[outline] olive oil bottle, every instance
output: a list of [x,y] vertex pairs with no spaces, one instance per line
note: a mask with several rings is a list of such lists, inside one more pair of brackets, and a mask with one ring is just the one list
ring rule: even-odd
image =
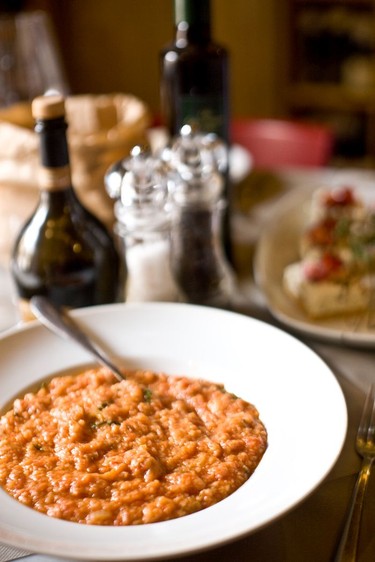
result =
[[19,298],[21,318],[25,320],[33,318],[29,306],[29,299],[35,295],[44,295],[58,305],[76,308],[114,302],[122,300],[125,270],[113,238],[104,225],[82,205],[75,193],[71,180],[68,145],[66,133],[65,107],[64,98],[58,95],[36,97],[32,104],[32,111],[35,122],[35,131],[39,135],[41,164],[39,177],[40,195],[36,210],[20,231],[14,247],[11,263],[11,271]]
[[211,0],[174,0],[175,34],[174,40],[161,51],[160,57],[161,71],[161,105],[163,120],[172,136],[178,135],[183,125],[187,124],[203,133],[216,133],[223,141],[228,142],[229,130],[229,55],[227,49],[213,40],[211,28]]

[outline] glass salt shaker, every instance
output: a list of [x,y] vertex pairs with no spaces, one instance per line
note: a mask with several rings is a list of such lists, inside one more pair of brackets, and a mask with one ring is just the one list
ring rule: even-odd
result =
[[173,217],[171,231],[171,265],[173,273],[185,301],[196,304],[226,308],[231,306],[232,275],[223,250],[221,230],[223,217],[226,207],[226,203],[223,196],[224,188],[224,180],[218,169],[213,157],[202,140],[202,136],[193,133],[189,126],[181,128],[181,134],[175,141],[168,153],[169,166],[175,173],[171,195],[173,206]]
[[166,301],[179,301],[179,292],[171,272],[170,263],[170,209],[168,203],[168,192],[167,177],[160,162],[139,147],[134,147],[129,158],[115,164],[107,173],[105,179],[107,191],[113,198],[117,198],[114,208],[116,220],[114,230],[126,259],[127,277],[125,294],[127,302]]

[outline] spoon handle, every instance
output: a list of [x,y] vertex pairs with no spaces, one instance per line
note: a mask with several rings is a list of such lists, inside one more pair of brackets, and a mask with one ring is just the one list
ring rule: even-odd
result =
[[57,335],[66,339],[67,337],[77,342],[90,353],[94,356],[99,363],[107,367],[113,372],[117,379],[120,380],[126,379],[117,366],[113,364],[104,351],[85,334],[69,314],[62,308],[58,307],[48,299],[42,296],[35,296],[31,298],[30,304],[32,311],[38,320],[45,326]]

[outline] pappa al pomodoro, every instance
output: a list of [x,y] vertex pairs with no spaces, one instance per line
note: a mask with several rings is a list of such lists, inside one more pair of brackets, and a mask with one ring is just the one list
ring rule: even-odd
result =
[[267,432],[255,406],[226,391],[222,385],[202,380],[141,370],[127,371],[125,380],[117,382],[109,370],[102,368],[89,368],[77,374],[57,376],[34,392],[29,392],[14,401],[11,408],[0,419],[0,484],[5,491],[23,504],[49,516],[83,524],[120,526],[152,523],[185,516],[215,504],[235,491],[250,477],[260,462],[267,447]]

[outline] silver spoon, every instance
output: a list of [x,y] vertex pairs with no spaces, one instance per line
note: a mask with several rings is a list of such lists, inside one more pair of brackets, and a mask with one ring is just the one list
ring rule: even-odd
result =
[[114,365],[103,350],[86,335],[65,309],[59,307],[43,296],[33,296],[30,302],[31,309],[36,318],[45,326],[53,332],[66,339],[69,338],[81,345],[85,350],[92,354],[99,363],[110,369],[119,381],[123,380],[126,378],[122,373],[118,366]]

